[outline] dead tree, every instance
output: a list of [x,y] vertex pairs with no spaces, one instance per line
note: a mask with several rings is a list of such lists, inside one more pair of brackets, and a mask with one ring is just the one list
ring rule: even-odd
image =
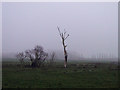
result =
[[55,58],[55,52],[52,52],[50,55],[50,66],[53,66]]
[[19,53],[16,55],[16,56],[20,62],[21,63],[21,67],[23,67],[24,63],[25,56],[23,52]]
[[59,32],[59,34],[62,40],[62,44],[64,49],[64,59],[65,57],[64,66],[66,69],[67,65],[67,61],[68,55],[66,49],[67,45],[65,45],[65,40],[68,38],[69,34],[66,35],[66,32],[64,28],[64,32],[62,32],[61,34],[60,29],[58,26],[57,28]]
[[48,56],[49,55],[45,52],[44,51],[43,47],[41,46],[37,46],[39,45],[35,46],[35,48],[31,50],[27,50],[25,51],[26,57],[27,58],[31,61],[31,66],[34,67],[39,67],[44,64],[45,61]]

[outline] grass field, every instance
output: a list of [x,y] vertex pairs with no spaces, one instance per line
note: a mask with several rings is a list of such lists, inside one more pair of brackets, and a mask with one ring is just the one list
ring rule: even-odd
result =
[[[103,63],[95,64],[97,66],[95,67],[92,66],[93,63],[81,62],[77,62],[77,66],[75,62],[68,62],[68,68],[63,68],[63,62],[57,62],[54,66],[50,67],[51,66],[47,66],[40,68],[22,68],[20,67],[18,62],[9,62],[5,61],[7,62],[3,62],[2,75],[2,87],[5,88],[117,88],[118,86],[118,70],[114,69],[118,66],[114,65],[109,64],[111,63]],[[84,66],[88,64],[90,65],[86,66]]]

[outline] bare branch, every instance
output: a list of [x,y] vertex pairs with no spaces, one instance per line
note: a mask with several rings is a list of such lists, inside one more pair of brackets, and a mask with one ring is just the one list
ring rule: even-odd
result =
[[67,37],[70,35],[68,34],[66,38],[64,40],[68,38]]
[[62,35],[58,26],[57,25],[58,32],[59,30],[59,34],[62,38]]
[[65,37],[66,32],[64,28],[64,39]]
[[63,33],[62,34],[62,38],[64,38]]

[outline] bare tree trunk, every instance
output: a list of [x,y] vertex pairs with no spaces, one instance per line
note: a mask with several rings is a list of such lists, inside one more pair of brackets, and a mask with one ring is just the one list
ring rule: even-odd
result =
[[66,69],[67,65],[67,55],[65,57],[64,66]]
[[65,57],[64,65],[65,69],[67,66],[67,56],[66,45],[64,44],[64,40],[63,38],[63,42],[64,52],[64,59]]
[[67,65],[67,57],[68,57],[66,49],[67,45],[65,45],[65,41],[69,35],[69,33],[66,37],[66,31],[63,32],[65,33],[61,33],[59,28],[58,26],[58,30],[61,38],[62,38],[62,42],[64,50],[64,57],[65,55],[64,59],[65,57],[64,66],[66,69]]

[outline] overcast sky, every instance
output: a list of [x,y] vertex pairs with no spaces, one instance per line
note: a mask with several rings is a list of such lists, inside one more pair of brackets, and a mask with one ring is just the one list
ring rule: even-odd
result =
[[14,3],[10,2],[12,3],[3,3],[2,6],[2,45],[3,53],[14,53],[24,51],[24,50],[33,48],[36,45],[42,45],[45,49],[47,51],[63,51],[63,49],[60,36],[59,35],[57,28],[57,26],[59,26],[62,32],[65,28],[70,35],[68,39],[66,40],[67,46],[68,44],[67,50],[72,51],[76,53],[85,55],[86,56],[90,56],[95,55],[99,53],[107,54],[111,54],[117,57],[118,51],[118,3],[112,3],[114,2],[108,3],[91,3],[93,2],[87,3],[72,3],[74,2],[68,3],[69,2],[65,3],[66,2],[60,3],[40,3],[42,2],[36,3]]

